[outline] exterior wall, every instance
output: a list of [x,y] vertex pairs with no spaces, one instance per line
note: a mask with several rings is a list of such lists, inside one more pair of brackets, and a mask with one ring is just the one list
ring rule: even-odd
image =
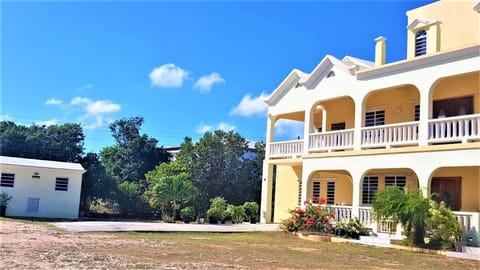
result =
[[480,167],[458,167],[456,168],[451,167],[447,168],[441,168],[436,171],[433,177],[462,177],[461,184],[461,211],[480,211],[480,200],[479,196],[480,188]]
[[298,205],[298,198],[299,182],[298,180],[302,178],[301,171],[302,173],[301,167],[297,166],[277,165],[276,177],[275,190],[274,222],[277,223],[284,219],[289,217],[288,210],[293,208]]
[[307,200],[312,197],[313,193],[313,181],[320,181],[320,196],[326,198],[327,196],[327,186],[328,180],[335,180],[335,199],[334,204],[343,205],[352,205],[352,181],[350,177],[347,172],[341,173],[326,172],[320,171],[322,172],[317,172],[312,175],[309,185],[308,195]]
[[480,113],[480,72],[475,72],[468,74],[447,78],[441,80],[434,86],[433,93],[433,100],[439,100],[446,99],[455,97],[472,96],[474,97],[474,114]]
[[413,86],[410,85],[406,86],[400,87],[392,89],[376,91],[368,96],[366,104],[366,111],[381,109],[385,109],[385,124],[389,124],[414,121],[414,108],[416,104],[418,104],[420,99],[418,90]]
[[[8,193],[13,198],[7,208],[6,215],[11,216],[41,217],[52,218],[78,218],[79,205],[82,177],[82,171],[60,170],[42,168],[12,166],[2,164],[1,169],[2,173],[15,173],[14,187],[0,187],[0,190]],[[57,177],[64,177],[69,179],[68,186],[68,191],[55,191],[55,183]],[[38,212],[27,212],[27,201],[29,197],[34,198],[39,198],[39,208]],[[40,179],[32,178],[33,172],[39,172]]]
[[352,98],[340,98],[342,99],[333,100],[323,103],[327,112],[327,121],[326,125],[327,131],[331,131],[331,124],[345,122],[345,129],[351,129],[354,127],[354,123],[355,107]]
[[[448,1],[440,1],[407,12],[408,20],[408,24],[417,19],[432,21],[436,20],[440,21],[439,28],[439,43],[440,51],[446,51],[478,44],[480,40],[480,15],[472,9],[478,1],[466,0],[459,1],[454,0]],[[407,52],[408,57],[414,57],[415,34],[409,31],[407,38],[408,45]],[[427,36],[436,34],[427,32]],[[427,47],[429,42],[427,40]]]

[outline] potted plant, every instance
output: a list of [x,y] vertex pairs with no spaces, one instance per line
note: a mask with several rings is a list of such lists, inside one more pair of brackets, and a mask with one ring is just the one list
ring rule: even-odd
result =
[[12,198],[8,193],[2,191],[0,194],[0,217],[5,217],[6,209],[9,203]]
[[223,220],[225,212],[224,210],[218,207],[212,207],[214,208],[210,208],[207,212],[208,222],[211,224],[219,224]]
[[180,210],[181,218],[183,219],[184,223],[188,223],[187,224],[194,220],[195,216],[195,213],[193,208],[189,206],[184,208]]
[[245,202],[243,206],[245,210],[245,213],[249,219],[252,224],[254,224],[256,223],[256,219],[258,215],[259,207],[257,203],[255,202]]
[[245,218],[245,210],[243,206],[241,205],[237,206],[233,206],[231,212],[232,210],[232,219],[234,223],[239,224],[243,222]]

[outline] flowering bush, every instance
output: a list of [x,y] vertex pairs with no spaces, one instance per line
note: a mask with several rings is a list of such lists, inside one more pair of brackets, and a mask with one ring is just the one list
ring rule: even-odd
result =
[[[333,228],[331,222],[334,217],[333,212],[321,205],[317,205],[313,204],[305,200],[303,209],[299,207],[289,210],[290,216],[289,218],[282,221],[280,225],[281,229],[285,231],[294,232],[301,230],[302,231],[310,231],[328,233],[333,233]],[[317,201],[325,203],[325,198],[319,198],[316,200],[312,198],[313,203]]]

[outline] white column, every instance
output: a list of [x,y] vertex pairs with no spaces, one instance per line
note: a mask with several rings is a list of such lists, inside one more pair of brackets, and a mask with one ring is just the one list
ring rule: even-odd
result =
[[322,107],[322,132],[326,132],[327,130],[327,112],[323,106]]
[[263,164],[262,179],[261,204],[260,209],[260,223],[271,223],[272,221],[271,219],[272,215],[271,211],[272,195],[272,183],[273,165],[268,164],[265,160]]
[[363,119],[363,110],[364,110],[361,98],[358,98],[354,100],[355,108],[354,131],[354,143],[353,147],[355,151],[361,150],[361,131]]
[[363,172],[360,170],[349,170],[350,173],[352,178],[352,217],[356,217],[359,218],[360,197],[362,178]]
[[313,123],[312,111],[305,111],[304,128],[304,147],[303,152],[304,154],[308,154],[309,150],[309,134],[310,134],[312,129]]
[[273,138],[274,132],[273,134],[274,128],[274,117],[270,114],[268,114],[267,119],[266,141],[265,144],[265,159],[269,159],[270,153],[270,145],[273,141],[274,137]]
[[420,97],[420,111],[419,134],[419,146],[427,146],[428,144],[428,138],[429,130],[428,121],[431,114],[432,116],[432,107],[433,101],[432,103],[431,98],[429,92],[429,85],[427,86],[421,86],[419,87]]

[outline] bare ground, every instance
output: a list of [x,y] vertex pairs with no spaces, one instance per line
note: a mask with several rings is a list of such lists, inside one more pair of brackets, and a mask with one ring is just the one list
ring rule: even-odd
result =
[[59,230],[44,223],[22,222],[3,218],[0,222],[0,269],[226,269],[369,269],[480,269],[480,263],[473,261],[454,259],[436,255],[421,254],[383,249],[368,248],[356,245],[337,244],[333,243],[321,244],[299,239],[291,235],[279,232],[234,234],[150,233],[76,233]]

